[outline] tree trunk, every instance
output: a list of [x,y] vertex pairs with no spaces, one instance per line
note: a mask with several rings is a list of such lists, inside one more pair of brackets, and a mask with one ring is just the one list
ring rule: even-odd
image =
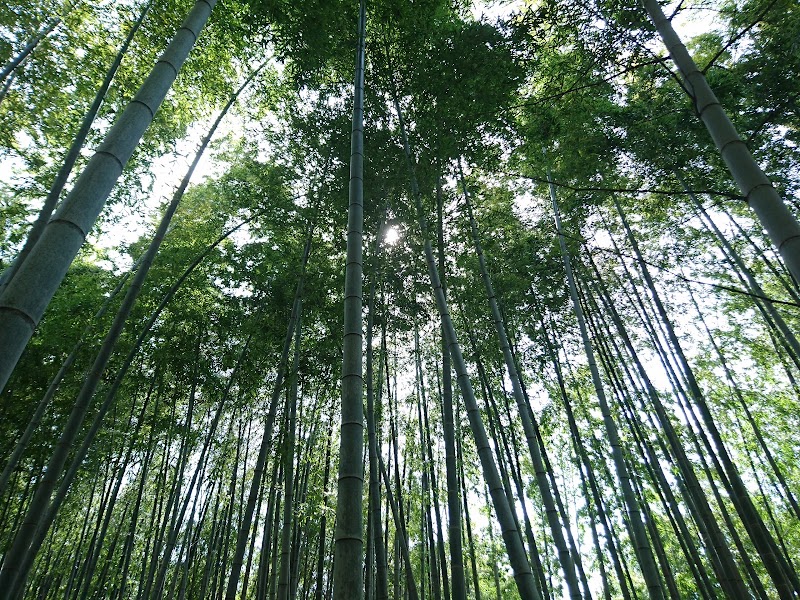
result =
[[794,216],[785,205],[767,177],[758,166],[749,150],[730,121],[703,74],[697,67],[683,43],[674,30],[670,21],[664,14],[657,0],[642,0],[644,7],[657,29],[673,61],[681,72],[688,91],[691,95],[698,115],[707,128],[745,199],[758,217],[796,281],[800,282],[800,226]]
[[673,349],[676,353],[687,381],[690,393],[713,440],[725,473],[730,483],[733,503],[753,543],[781,598],[788,600],[800,592],[800,583],[792,568],[782,557],[773,538],[756,509],[725,446],[697,381],[685,355],[656,289],[621,206],[615,197],[615,204],[636,257]]
[[725,594],[732,600],[749,597],[727,541],[721,531],[692,465],[687,456],[684,447],[654,386],[635,349],[622,320],[609,296],[608,291],[595,264],[590,257],[589,261],[595,274],[595,279],[600,289],[600,296],[604,307],[610,315],[617,331],[625,346],[645,386],[648,398],[655,411],[668,442],[670,449],[678,464],[679,469],[691,497],[689,508],[695,520],[701,528],[701,536],[705,542],[713,570]]
[[17,442],[0,477],[0,497],[3,496],[10,477],[16,468],[31,438],[40,424],[44,414],[68,370],[77,358],[78,353],[83,346],[84,340],[94,327],[106,313],[112,302],[124,285],[128,278],[138,267],[139,261],[137,260],[132,269],[123,276],[84,329],[78,340],[68,356],[62,363],[61,367],[49,385],[47,390],[34,411],[25,430]]
[[[0,574],[0,588],[6,583],[10,587],[16,576],[20,561],[24,559],[36,531],[41,529],[42,536],[52,523],[41,522],[41,517],[64,466],[70,449],[76,439],[92,399],[127,319],[136,301],[170,223],[194,171],[220,123],[240,94],[260,70],[260,66],[253,72],[232,96],[202,141],[188,170],[165,212],[117,313],[78,395],[63,431],[55,447],[47,468],[46,474],[36,492],[26,520],[15,537],[13,557],[15,561],[6,561]],[[114,396],[108,396],[94,419],[91,431],[84,444],[87,450]],[[25,578],[27,574],[21,572],[20,577]]]
[[296,317],[294,347],[294,354],[289,393],[287,394],[286,419],[287,420],[283,447],[284,469],[284,495],[286,499],[283,511],[283,522],[281,532],[281,542],[280,567],[278,585],[278,600],[289,600],[290,596],[291,556],[291,537],[295,507],[294,488],[295,471],[294,467],[295,457],[295,447],[297,420],[298,384],[299,375],[298,370],[300,353],[302,298],[297,298],[296,303]]
[[[111,129],[95,155],[91,159],[70,192],[45,228],[41,237],[15,275],[0,295],[0,391],[4,388],[26,345],[52,297],[104,206],[106,200],[122,171],[167,93],[210,15],[217,0],[198,0],[187,18],[137,94]],[[8,583],[3,579],[0,583],[1,588]]]
[[[458,478],[456,462],[455,433],[452,397],[452,367],[443,326],[442,329],[442,398],[443,434],[445,449],[445,458],[448,514],[448,534],[452,588],[452,600],[466,600],[466,583],[464,571],[462,541],[461,516]],[[444,208],[441,178],[437,178],[438,251],[439,267],[443,290],[446,298],[446,278],[443,217]],[[447,581],[445,576],[445,595],[447,598]],[[443,561],[443,573],[446,577],[447,572]]]
[[327,546],[326,540],[327,526],[327,495],[330,470],[332,423],[327,436],[324,464],[323,484],[322,491],[323,496],[322,515],[320,523],[319,544],[317,559],[316,582],[314,600],[322,600],[323,596],[323,588],[324,562]]
[[[555,186],[550,182],[550,192],[559,242],[574,311],[578,322],[585,351],[608,439],[611,449],[612,457],[621,487],[630,525],[633,533],[636,551],[650,597],[654,600],[664,599],[662,586],[650,544],[644,526],[639,506],[630,482],[630,473],[625,461],[618,432],[606,399],[580,303],[577,295],[577,291],[563,232],[555,192]],[[548,181],[550,176],[548,168]]]
[[[399,548],[399,552],[405,567],[408,588],[407,590],[410,600],[419,600],[419,597],[413,573],[413,567],[410,557],[406,524],[403,519],[397,503],[391,490],[391,483],[386,469],[381,456],[378,455],[379,466],[386,490],[386,495],[391,508],[395,524],[395,536]],[[394,598],[401,598],[402,596],[398,591],[399,586],[397,580],[395,583]],[[395,572],[398,574],[400,569],[396,567]]]
[[457,376],[457,380],[462,394],[481,463],[485,479],[488,484],[518,589],[522,600],[541,600],[530,565],[526,556],[519,530],[514,523],[511,504],[505,494],[475,397],[466,366],[443,292],[431,244],[413,164],[405,126],[396,90],[393,82],[393,100],[400,127],[402,140],[411,184],[412,194],[416,208],[417,218],[424,243],[424,248],[431,284],[439,313],[445,329],[445,336]]
[[462,500],[464,511],[464,521],[466,529],[472,575],[475,600],[481,600],[480,581],[480,577],[478,571],[476,554],[471,523],[469,513],[469,504],[466,485],[466,479],[463,467],[463,454],[461,440],[460,429],[457,425],[457,433],[456,437],[457,447],[457,453]]
[[714,338],[703,316],[699,306],[690,287],[686,287],[689,297],[717,356],[732,390],[744,412],[746,420],[750,425],[767,461],[780,484],[784,494],[795,517],[800,521],[800,508],[783,474],[762,434],[759,426],[749,408],[748,404],[734,378],[733,372],[729,366],[724,354]]
[[522,392],[519,373],[513,356],[493,285],[488,271],[471,205],[471,197],[459,164],[459,175],[464,193],[464,197],[473,241],[488,301],[492,312],[495,328],[512,388],[536,475],[536,479],[553,539],[567,586],[570,598],[580,600],[582,596],[576,575],[574,562],[564,537],[564,526],[559,520],[559,515],[550,485],[541,450],[536,434],[533,414]]
[[[375,600],[388,600],[388,585],[387,562],[383,540],[383,529],[381,513],[380,475],[378,465],[378,438],[377,434],[378,416],[375,404],[373,373],[373,330],[376,310],[375,303],[376,279],[380,278],[380,249],[383,224],[377,232],[373,262],[373,275],[371,283],[368,304],[368,321],[366,337],[366,385],[367,405],[366,414],[368,433],[369,467],[370,484],[369,493],[369,506],[370,522],[372,530],[371,537],[376,566],[374,584]],[[383,375],[381,356],[379,355],[379,371],[378,376],[379,390],[383,389],[381,383]],[[377,397],[380,401],[380,392]]]
[[254,510],[271,444],[275,418],[288,362],[288,358],[293,334],[299,317],[306,268],[311,250],[314,226],[313,222],[309,222],[306,240],[300,266],[300,273],[296,289],[290,317],[268,412],[264,425],[264,431],[245,508],[243,517],[238,531],[231,572],[225,594],[226,600],[235,600],[246,545],[250,532]]
[[358,44],[356,55],[353,116],[352,121],[346,268],[345,276],[343,359],[341,394],[341,424],[333,573],[333,600],[351,600],[363,594],[363,533],[362,510],[364,477],[363,472],[363,433],[364,429],[362,361],[363,353],[363,319],[362,314],[363,298],[363,151],[364,68],[366,13],[365,0],[361,0],[359,8]]
[[23,247],[13,261],[10,267],[0,275],[0,293],[12,278],[26,258],[40,237],[55,207],[82,149],[86,139],[108,90],[133,39],[153,4],[155,0],[148,0],[126,37],[95,96],[94,101],[85,115],[78,132],[71,145],[39,213],[29,232]]

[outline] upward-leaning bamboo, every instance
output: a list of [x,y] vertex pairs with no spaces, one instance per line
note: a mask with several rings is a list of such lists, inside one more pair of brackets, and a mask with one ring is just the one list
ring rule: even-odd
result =
[[790,487],[767,442],[762,435],[761,429],[754,417],[742,392],[735,379],[733,371],[726,358],[722,349],[714,337],[703,315],[699,305],[690,286],[686,286],[690,300],[722,367],[730,387],[737,399],[760,447],[770,467],[780,484],[782,492],[796,518],[800,521],[800,509]]
[[728,168],[744,197],[759,219],[796,281],[800,282],[800,226],[792,213],[785,205],[770,181],[755,161],[750,151],[735,129],[703,74],[697,66],[661,8],[658,0],[642,0],[644,7],[657,29],[671,57],[683,76],[686,87],[691,95],[699,118],[703,121]]
[[63,279],[70,265],[95,222],[123,169],[155,115],[218,0],[198,0],[133,100],[129,103],[81,174],[70,192],[45,228],[40,239],[0,296],[0,391],[4,388],[11,374],[53,295]]
[[51,381],[44,395],[37,405],[23,433],[17,441],[13,451],[0,475],[0,497],[4,494],[10,477],[17,467],[19,461],[27,447],[29,442],[39,425],[50,403],[67,372],[74,362],[88,335],[109,309],[113,301],[122,289],[130,276],[139,266],[138,259],[131,269],[121,277],[114,288],[84,329],[70,353],[63,362],[56,375]]
[[[133,308],[173,217],[194,172],[205,150],[223,119],[240,94],[262,68],[258,66],[232,96],[203,139],[191,164],[167,207],[118,310],[79,393],[60,437],[55,445],[45,474],[37,489],[25,519],[15,538],[13,560],[7,560],[0,572],[0,588],[17,578],[18,563],[28,552],[35,534],[40,527],[49,527],[49,523],[43,523],[44,509],[50,499],[52,491],[63,469],[69,452],[79,432],[99,383],[129,315]],[[101,410],[95,417],[93,428],[95,432],[110,404],[108,401],[103,403]],[[26,578],[26,573],[22,572],[19,577]]]
[[763,290],[752,272],[744,262],[739,254],[726,238],[708,213],[703,205],[686,183],[680,174],[676,172],[675,176],[694,205],[708,228],[715,234],[718,244],[723,251],[724,260],[731,266],[740,280],[753,296],[753,301],[761,311],[768,326],[775,327],[777,337],[783,341],[790,358],[794,361],[796,365],[800,365],[800,343],[779,312],[770,298]]
[[[0,82],[4,81],[12,75],[17,67],[29,56],[42,40],[46,38],[63,21],[59,15],[48,20],[40,29],[17,54],[12,57],[0,70]],[[68,5],[68,10],[71,10],[72,6]]]
[[[368,304],[368,321],[366,337],[366,377],[367,398],[366,417],[368,429],[369,473],[370,478],[369,489],[369,511],[371,522],[371,535],[375,558],[375,600],[387,600],[389,596],[388,587],[387,562],[383,541],[383,534],[381,510],[380,475],[378,464],[377,416],[375,406],[375,395],[373,377],[373,351],[372,344],[375,315],[375,297],[376,281],[380,276],[380,256],[381,238],[383,226],[380,226],[376,237],[372,276]],[[382,368],[379,368],[378,378],[379,390],[382,377]]]
[[706,544],[706,550],[717,578],[727,596],[733,600],[749,597],[732,554],[715,518],[692,465],[687,456],[685,450],[660,398],[630,339],[621,317],[611,301],[606,287],[594,262],[589,256],[589,261],[595,275],[595,279],[600,291],[599,296],[631,358],[643,383],[652,407],[655,411],[684,481],[684,485],[691,499],[689,509],[700,527],[700,533]]
[[[617,428],[606,399],[580,303],[568,253],[564,238],[554,185],[551,181],[549,185],[558,238],[574,312],[577,319],[595,390],[611,450],[613,461],[622,490],[623,497],[628,514],[629,523],[632,530],[638,559],[651,598],[655,600],[664,598],[664,593],[650,543],[645,530],[641,512],[630,481],[630,474],[624,458]],[[552,180],[548,168],[548,181]]]
[[310,255],[314,228],[313,223],[309,223],[306,240],[300,266],[300,272],[286,334],[268,411],[264,425],[264,432],[255,464],[246,506],[238,529],[230,576],[228,580],[225,595],[226,600],[233,600],[236,596],[246,544],[249,536],[257,499],[270,449],[276,413],[288,363],[288,358],[296,322],[299,318],[306,266]]
[[459,176],[464,194],[464,198],[474,247],[489,304],[492,312],[495,328],[512,388],[529,451],[534,467],[536,478],[553,540],[558,552],[559,560],[567,585],[570,598],[577,599],[582,598],[575,570],[574,562],[566,542],[558,511],[548,479],[547,472],[534,427],[533,415],[523,394],[519,375],[510,345],[482,248],[476,222],[472,210],[471,196],[459,163]]
[[787,600],[800,594],[800,582],[791,564],[784,560],[772,535],[765,525],[753,502],[723,441],[696,377],[683,351],[682,347],[642,256],[640,249],[619,202],[615,197],[615,205],[649,291],[669,340],[672,349],[675,353],[688,385],[688,391],[716,447],[721,465],[721,470],[729,480],[732,493],[731,499],[752,542],[773,582],[780,597]]
[[283,447],[284,473],[284,494],[286,499],[282,518],[280,564],[278,579],[277,600],[290,600],[291,550],[291,536],[296,503],[294,498],[295,460],[295,446],[297,422],[298,385],[299,375],[298,371],[300,352],[302,319],[302,297],[298,297],[295,302],[297,314],[296,321],[293,362],[290,387],[286,402],[286,422],[285,437]]
[[359,9],[358,46],[356,51],[351,144],[348,220],[345,277],[343,359],[341,393],[341,427],[334,550],[333,581],[333,600],[351,600],[363,595],[363,532],[362,511],[364,478],[363,469],[363,434],[364,430],[363,391],[363,240],[363,151],[364,71],[366,14],[365,0],[361,0]]
[[[448,534],[452,587],[452,600],[466,600],[467,595],[463,559],[462,534],[462,522],[456,460],[456,451],[452,385],[452,370],[451,359],[446,344],[446,337],[442,331],[441,349],[442,359],[442,420],[445,451],[445,465],[447,489],[448,525]],[[446,298],[445,278],[445,259],[443,214],[444,210],[441,177],[437,181],[438,253],[440,275],[443,279],[443,292]],[[442,570],[446,597],[448,588],[446,575],[447,571],[442,547]]]
[[540,595],[522,543],[521,533],[514,523],[512,508],[506,495],[495,463],[463,356],[442,288],[428,232],[428,227],[424,213],[402,112],[400,108],[397,91],[393,86],[392,93],[393,101],[398,120],[411,186],[411,192],[416,207],[417,217],[424,244],[424,250],[432,288],[456,374],[459,387],[464,400],[485,479],[490,491],[496,515],[501,527],[502,534],[517,587],[522,600],[540,600]]
[[113,61],[96,93],[92,104],[84,116],[80,127],[53,182],[37,218],[31,227],[22,249],[16,257],[10,267],[0,275],[0,292],[13,277],[16,272],[40,237],[56,205],[66,183],[79,156],[89,132],[94,122],[108,90],[136,33],[142,24],[155,0],[149,0],[130,29],[126,38]]

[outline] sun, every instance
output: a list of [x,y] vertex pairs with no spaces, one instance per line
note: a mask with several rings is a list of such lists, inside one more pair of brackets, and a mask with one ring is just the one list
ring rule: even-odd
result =
[[395,245],[401,237],[400,232],[397,226],[391,226],[386,229],[385,236],[384,240],[387,245]]

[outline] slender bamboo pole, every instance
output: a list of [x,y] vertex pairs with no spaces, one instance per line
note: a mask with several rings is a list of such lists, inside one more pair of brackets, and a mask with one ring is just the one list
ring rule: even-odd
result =
[[284,506],[282,520],[280,562],[278,581],[278,600],[290,600],[291,559],[291,540],[296,502],[294,497],[296,440],[299,366],[302,320],[302,296],[295,299],[296,315],[293,362],[289,390],[286,402],[286,424],[284,444],[284,493],[286,500]]
[[56,17],[49,19],[18,53],[11,58],[0,70],[0,82],[2,82],[8,77],[13,74],[16,68],[29,56],[42,40],[48,36],[62,21],[61,17]]
[[155,0],[148,0],[130,30],[111,65],[108,69],[91,105],[84,117],[75,138],[72,142],[63,162],[39,213],[29,232],[24,245],[9,268],[0,275],[0,292],[13,277],[16,272],[40,237],[55,207],[83,147],[89,132],[94,122],[108,90],[136,33],[142,24]]
[[698,116],[703,121],[736,183],[750,206],[758,217],[796,281],[800,282],[800,225],[781,199],[771,182],[760,168],[728,117],[703,74],[698,68],[661,8],[658,0],[642,0],[644,7],[657,29],[671,57],[683,76],[687,88],[693,99]]
[[[376,412],[373,373],[373,331],[376,311],[375,300],[376,281],[380,276],[380,251],[383,226],[380,226],[376,237],[373,261],[373,276],[371,281],[368,305],[368,321],[366,339],[366,375],[367,405],[366,414],[368,429],[369,472],[370,479],[369,488],[369,510],[372,530],[371,537],[375,561],[374,600],[387,600],[389,596],[388,586],[387,562],[383,540],[383,531],[381,509],[380,475],[378,465],[377,410]],[[379,355],[378,383],[382,378],[382,365]]]
[[534,417],[523,394],[518,370],[511,349],[508,337],[501,314],[493,284],[489,274],[472,208],[471,196],[459,163],[459,176],[462,187],[473,243],[486,293],[491,310],[498,339],[510,381],[529,451],[536,475],[536,479],[541,496],[551,534],[558,553],[559,560],[567,585],[569,597],[575,600],[579,600],[583,597],[581,593],[572,556],[565,540],[564,531],[566,524],[561,523],[542,454],[542,450],[536,435]]
[[[0,574],[0,588],[16,579],[20,563],[25,559],[37,531],[41,528],[46,532],[51,523],[43,522],[43,517],[47,514],[44,509],[49,502],[53,490],[66,462],[70,449],[77,437],[89,408],[92,399],[129,315],[133,308],[158,251],[190,180],[204,152],[221,122],[240,94],[263,67],[257,67],[247,78],[232,96],[203,139],[190,166],[165,211],[148,248],[107,333],[89,372],[83,384],[62,432],[53,450],[45,476],[36,491],[32,505],[29,509],[26,519],[15,537],[13,560],[6,561]],[[107,396],[92,424],[93,433],[86,437],[89,444],[96,433],[105,414],[113,401],[113,396]],[[19,577],[23,579],[28,575],[22,571]],[[16,278],[9,285],[15,285]]]
[[133,100],[122,113],[42,233],[41,237],[0,296],[0,391],[4,388],[23,351],[66,272],[103,208],[110,193],[171,86],[218,0],[198,0]]
[[[556,197],[555,186],[550,182],[550,193],[561,252],[574,311],[577,319],[598,402],[600,406],[617,476],[621,486],[629,521],[633,534],[636,551],[650,597],[655,600],[664,598],[664,593],[650,543],[645,530],[640,508],[633,491],[629,469],[625,462],[617,427],[614,421],[607,402],[585,321],[578,297],[577,290],[565,241]],[[548,168],[548,181],[552,180]]]
[[595,275],[595,280],[599,289],[599,296],[629,354],[644,384],[650,404],[655,411],[691,498],[689,506],[691,512],[701,529],[701,535],[705,543],[714,572],[726,595],[733,600],[747,598],[749,595],[739,574],[738,568],[725,538],[719,526],[679,437],[659,396],[642,363],[619,314],[610,298],[608,290],[595,263],[589,256],[589,262]]
[[363,466],[364,443],[363,378],[363,200],[363,151],[364,81],[366,2],[361,0],[359,10],[358,40],[355,67],[351,146],[346,266],[345,271],[343,360],[341,391],[341,427],[334,551],[333,580],[333,600],[350,600],[361,597],[364,589],[363,576],[363,517],[362,512],[364,479]]
[[716,447],[721,464],[720,471],[725,473],[729,483],[735,508],[751,539],[781,598],[787,600],[796,596],[800,591],[800,581],[791,565],[784,560],[772,535],[766,527],[751,498],[725,445],[697,380],[685,354],[643,258],[640,249],[619,202],[615,197],[614,202],[629,241],[633,249],[651,296],[686,379],[691,397]]
[[249,536],[257,499],[271,445],[275,418],[287,368],[292,337],[299,317],[303,292],[305,273],[311,250],[314,226],[313,221],[308,224],[306,240],[300,264],[300,272],[286,334],[268,411],[264,425],[264,431],[261,442],[242,520],[238,529],[230,576],[228,580],[225,595],[226,600],[233,600],[236,596],[247,540]]
[[424,243],[424,250],[431,284],[444,329],[447,342],[475,441],[486,481],[489,488],[519,593],[523,600],[540,600],[540,596],[531,567],[525,552],[520,532],[513,519],[511,505],[504,491],[483,423],[461,349],[444,295],[429,236],[427,221],[424,214],[418,184],[414,170],[405,124],[399,103],[397,89],[392,89],[393,100],[400,127],[402,141],[411,183],[412,196],[416,207],[417,218]]

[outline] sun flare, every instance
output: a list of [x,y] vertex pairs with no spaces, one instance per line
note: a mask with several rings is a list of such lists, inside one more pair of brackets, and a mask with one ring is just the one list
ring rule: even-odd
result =
[[385,237],[385,243],[388,245],[395,245],[400,238],[400,234],[399,229],[395,226],[391,226],[386,230]]

